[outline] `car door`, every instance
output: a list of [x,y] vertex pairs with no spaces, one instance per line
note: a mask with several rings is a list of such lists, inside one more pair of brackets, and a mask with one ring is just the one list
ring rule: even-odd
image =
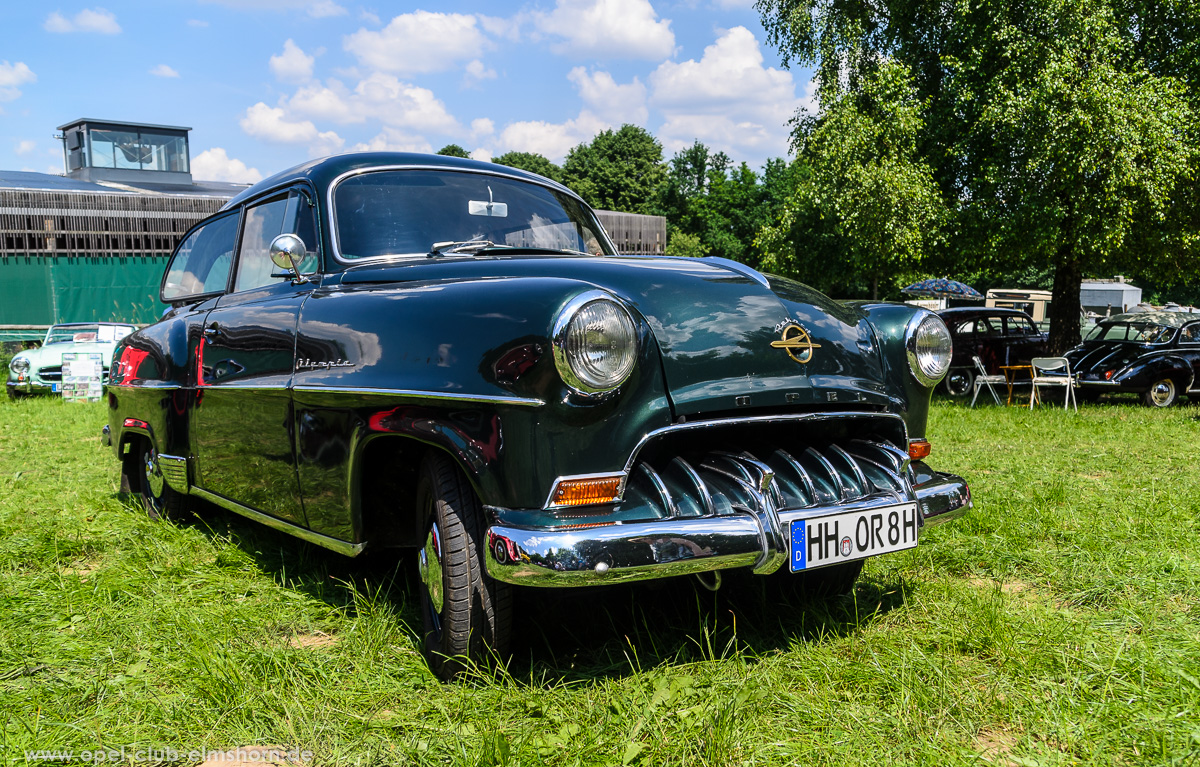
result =
[[1191,383],[1191,391],[1200,390],[1200,321],[1185,326],[1181,329],[1178,344],[1180,355],[1190,363],[1193,376]]
[[238,503],[299,525],[306,525],[295,466],[291,392],[297,322],[301,306],[311,291],[311,283],[297,283],[273,265],[269,256],[270,242],[281,233],[297,233],[315,250],[310,199],[304,191],[294,190],[249,205],[244,209],[232,290],[220,298],[204,320],[202,352],[197,374],[198,401],[194,434],[200,487]]
[[1004,364],[1009,365],[1028,364],[1032,358],[1045,355],[1045,346],[1043,340],[1036,327],[1028,317],[1017,315],[1006,315],[1003,319],[1007,350],[1007,359]]

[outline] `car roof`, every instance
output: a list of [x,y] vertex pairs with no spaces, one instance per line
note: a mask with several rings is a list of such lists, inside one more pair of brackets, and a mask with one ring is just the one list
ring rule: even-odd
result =
[[376,167],[442,168],[450,170],[497,173],[549,186],[579,199],[576,193],[559,183],[539,175],[512,167],[487,162],[440,155],[401,152],[354,152],[317,159],[292,167],[255,184],[231,199],[223,206],[222,210],[233,209],[243,202],[271,189],[307,180],[319,189],[324,189],[338,177],[348,172]]
[[1027,313],[1019,310],[1006,308],[957,307],[940,310],[936,312],[939,316],[956,319],[961,319],[965,317],[992,316],[1019,316],[1031,319]]
[[1136,312],[1120,314],[1098,320],[1097,324],[1110,324],[1122,322],[1144,322],[1177,328],[1194,321],[1200,321],[1200,314],[1188,312],[1151,311],[1153,312]]

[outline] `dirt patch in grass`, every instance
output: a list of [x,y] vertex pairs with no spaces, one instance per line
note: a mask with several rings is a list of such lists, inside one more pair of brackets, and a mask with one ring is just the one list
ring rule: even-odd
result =
[[299,649],[316,649],[329,647],[337,643],[338,638],[332,635],[320,631],[309,634],[297,634],[288,638],[287,642],[288,646]]
[[1002,765],[1006,767],[1019,767],[1019,763],[1009,757],[1020,740],[1017,734],[1001,727],[985,727],[977,735],[972,744],[973,749],[984,759],[993,764]]
[[98,561],[83,561],[81,562],[73,563],[71,567],[63,568],[60,573],[65,576],[74,576],[80,578],[80,580],[85,580],[101,568],[101,563]]
[[1005,594],[1020,594],[1033,591],[1035,587],[1030,583],[1022,581],[1010,581],[1000,582],[990,579],[977,577],[969,579],[969,583],[973,586],[981,588],[993,588],[999,585],[1000,591]]

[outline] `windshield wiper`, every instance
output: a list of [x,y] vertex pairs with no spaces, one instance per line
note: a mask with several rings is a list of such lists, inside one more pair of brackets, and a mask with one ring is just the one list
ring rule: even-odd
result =
[[497,247],[506,247],[487,240],[472,240],[468,241],[457,241],[437,242],[433,243],[427,257],[437,257],[447,253],[475,253],[485,249]]

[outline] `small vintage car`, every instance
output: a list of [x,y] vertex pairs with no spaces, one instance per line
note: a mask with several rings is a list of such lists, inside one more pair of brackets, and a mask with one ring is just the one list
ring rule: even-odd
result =
[[590,208],[569,189],[531,173],[483,162],[414,154],[360,153],[309,162],[256,184],[185,235],[166,268],[160,295],[172,308],[159,322],[126,337],[115,352],[106,434],[129,486],[140,492],[151,514],[166,516],[196,497],[351,557],[369,548],[412,547],[419,574],[427,656],[442,677],[505,651],[512,629],[512,587],[586,587],[697,573],[715,587],[724,568],[743,568],[798,588],[848,592],[867,557],[914,547],[923,528],[961,514],[971,505],[967,483],[926,465],[928,401],[950,363],[950,335],[937,315],[905,304],[839,304],[803,285],[726,260],[619,256]]
[[1100,320],[1087,334],[1080,345],[1065,353],[1082,396],[1093,400],[1103,393],[1137,393],[1148,407],[1167,407],[1174,405],[1182,395],[1200,396],[1200,314],[1162,311],[1120,314]]
[[953,354],[949,370],[942,384],[943,391],[953,397],[965,397],[972,393],[974,379],[978,372],[972,358],[978,355],[990,376],[999,374],[1003,365],[1027,365],[1032,358],[1047,355],[1048,335],[1040,332],[1030,316],[1022,311],[1012,309],[966,307],[940,310],[938,314],[946,324],[950,332],[953,346]]
[[49,328],[40,347],[19,352],[10,360],[6,385],[8,396],[15,399],[26,395],[60,393],[62,380],[63,353],[100,354],[104,362],[103,375],[108,376],[108,363],[118,341],[136,329],[132,324],[105,322],[67,323],[54,325]]

